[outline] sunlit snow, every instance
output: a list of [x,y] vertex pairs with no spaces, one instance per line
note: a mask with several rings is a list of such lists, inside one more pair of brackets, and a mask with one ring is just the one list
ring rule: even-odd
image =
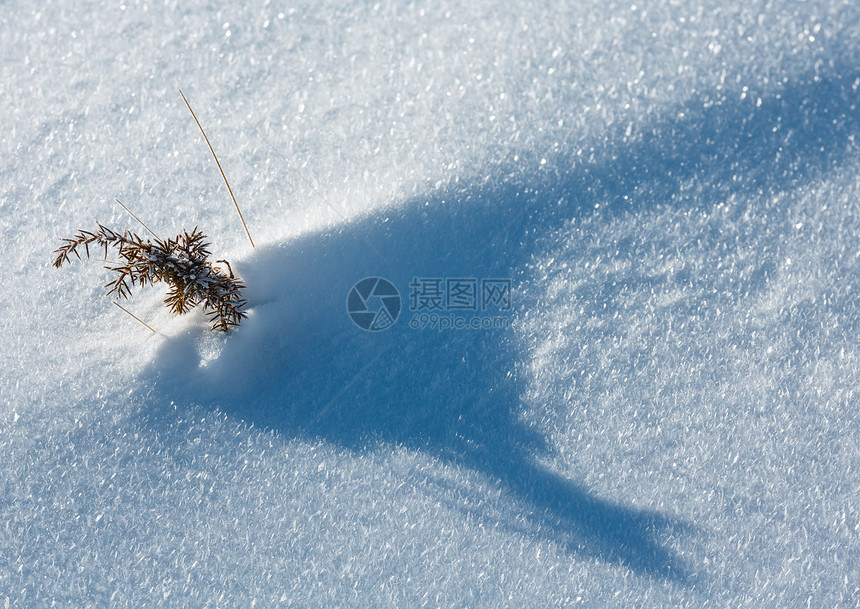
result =
[[[100,2],[0,3],[0,248],[0,458],[0,607],[853,607],[860,603],[860,8],[855,1],[471,2],[147,2]],[[203,313],[171,317],[158,285],[139,291],[124,305],[157,330],[154,334],[113,306],[103,291],[109,274],[97,260],[52,269],[51,252],[78,229],[144,230],[113,200],[118,197],[159,234],[200,227],[247,286],[248,318],[231,334],[211,333]],[[347,295],[365,277],[382,277],[398,289],[401,301],[370,332],[353,323],[354,307],[386,307],[386,292]],[[205,142],[179,94],[182,88],[214,145],[257,246],[252,248]],[[433,302],[432,284],[449,291]]]

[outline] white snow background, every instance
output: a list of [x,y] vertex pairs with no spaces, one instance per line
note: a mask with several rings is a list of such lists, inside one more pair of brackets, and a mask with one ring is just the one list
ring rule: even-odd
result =
[[[0,607],[857,607],[860,602],[860,303],[860,6],[853,0],[553,1],[411,1],[113,2],[0,2],[0,458]],[[103,293],[108,274],[97,261],[50,267],[60,239],[97,224],[146,232],[112,201],[117,196],[162,237],[199,226],[246,283],[250,318],[227,336],[211,333],[201,312],[174,319],[163,309],[159,285],[137,293],[126,306],[158,330],[155,335],[117,309]],[[436,331],[409,328],[412,277],[512,278],[513,300],[509,329]],[[368,333],[349,321],[345,297],[364,276],[383,276],[400,288],[404,311],[390,330]],[[221,159],[258,247],[251,249],[210,153],[179,95],[186,93]]]

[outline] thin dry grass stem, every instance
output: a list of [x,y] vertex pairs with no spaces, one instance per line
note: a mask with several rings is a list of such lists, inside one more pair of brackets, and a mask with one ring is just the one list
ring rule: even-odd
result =
[[123,203],[117,198],[115,198],[116,203],[117,203],[142,226],[154,237],[157,239],[161,238],[156,234],[141,220]]
[[138,317],[125,308],[115,301],[112,303],[119,308],[154,333],[156,333],[156,330],[150,326]]
[[253,248],[256,248],[241,211],[218,158],[201,124],[197,118],[190,104],[180,89],[179,92],[192,115],[206,142],[224,180],[244,228]]

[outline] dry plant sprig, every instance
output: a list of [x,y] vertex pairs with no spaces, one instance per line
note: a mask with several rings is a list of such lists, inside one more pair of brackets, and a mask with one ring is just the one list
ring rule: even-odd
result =
[[228,331],[231,327],[239,325],[246,315],[242,308],[247,304],[240,291],[246,286],[233,277],[232,269],[228,275],[207,260],[210,253],[206,236],[195,227],[190,233],[186,231],[172,239],[144,239],[129,230],[119,233],[100,224],[96,232],[80,230],[70,239],[63,239],[64,244],[56,250],[53,265],[58,268],[69,262],[71,254],[81,259],[78,249],[81,245],[89,259],[91,244],[103,250],[105,259],[110,248],[117,249],[120,260],[105,267],[116,274],[115,278],[106,284],[107,295],[128,299],[133,287],[165,282],[170,286],[164,302],[173,314],[184,314],[202,302],[204,312],[208,317],[214,330]]

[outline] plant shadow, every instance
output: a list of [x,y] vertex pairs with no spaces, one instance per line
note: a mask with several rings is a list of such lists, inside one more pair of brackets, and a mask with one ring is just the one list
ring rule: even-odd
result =
[[[716,103],[695,99],[659,121],[642,126],[633,137],[609,133],[607,149],[559,156],[549,164],[553,169],[496,182],[457,185],[328,231],[258,248],[250,258],[233,266],[249,287],[250,317],[221,343],[219,352],[201,357],[205,328],[192,328],[166,342],[141,380],[155,390],[159,402],[194,403],[291,437],[321,439],[356,451],[380,442],[413,448],[489,476],[531,509],[535,527],[571,553],[629,567],[637,573],[692,586],[695,579],[666,540],[697,531],[695,526],[676,517],[612,502],[541,466],[538,458],[549,449],[545,440],[521,421],[522,368],[527,357],[513,328],[443,330],[413,327],[413,278],[511,278],[514,311],[484,311],[513,325],[527,307],[539,316],[539,303],[530,301],[528,280],[522,270],[544,237],[573,217],[635,213],[645,206],[669,204],[686,183],[698,183],[697,200],[684,203],[707,208],[733,195],[788,189],[808,178],[826,172],[856,151],[853,137],[860,132],[854,97],[858,75],[850,73],[827,78],[815,77],[785,88],[768,99]],[[384,277],[400,290],[402,316],[385,331],[372,332],[357,328],[347,313],[347,293],[363,277]]]

